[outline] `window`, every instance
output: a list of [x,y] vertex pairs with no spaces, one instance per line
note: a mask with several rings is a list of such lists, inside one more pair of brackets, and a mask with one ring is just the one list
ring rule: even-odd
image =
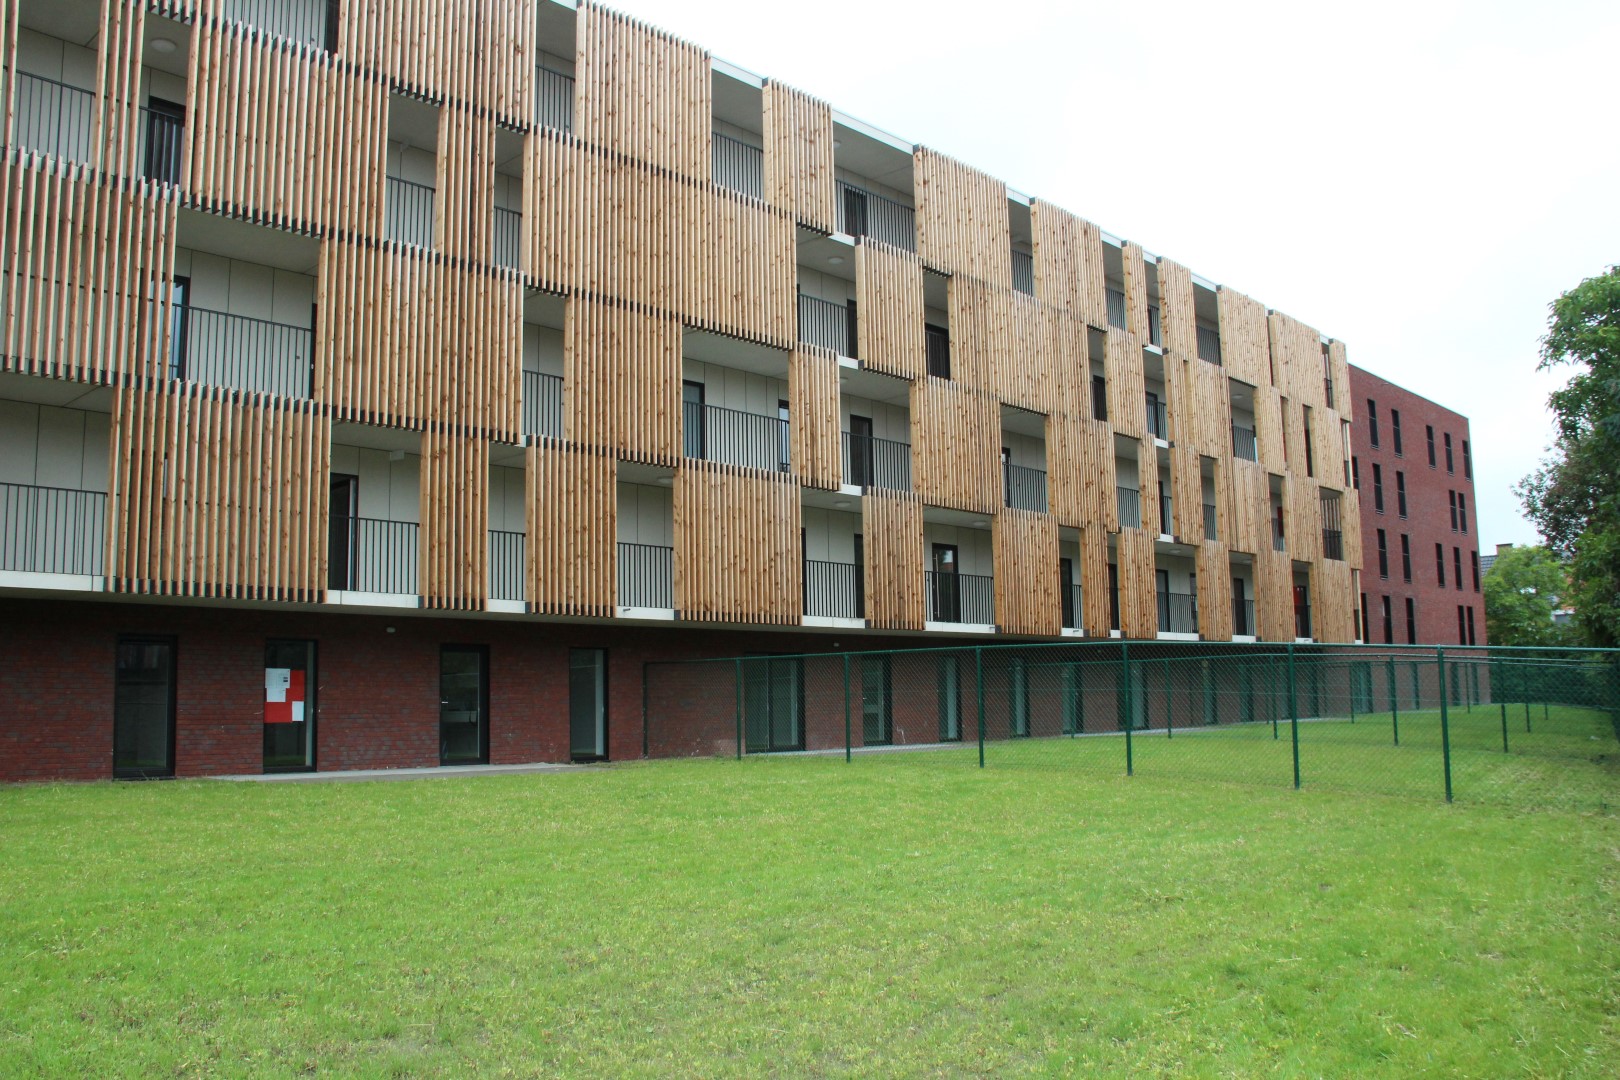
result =
[[1450,434],[1446,433],[1443,437],[1447,473],[1454,473],[1453,462],[1453,456],[1452,439]]
[[1469,531],[1468,526],[1467,507],[1465,494],[1459,492],[1457,495],[1457,502],[1458,518],[1460,525],[1460,531],[1465,534]]
[[1384,513],[1384,504],[1381,466],[1375,462],[1372,466],[1374,504],[1375,512],[1380,514]]
[[189,276],[176,276],[172,279],[171,294],[171,339],[170,374],[173,379],[184,380],[188,378],[187,361],[189,354]]
[[1448,501],[1450,512],[1450,527],[1453,532],[1458,531],[1458,516],[1457,493],[1453,490],[1448,491]]
[[[576,760],[602,760],[608,757],[608,720],[606,687],[607,673],[607,650],[591,648],[571,648],[569,652],[569,672],[568,703],[571,759]],[[487,653],[482,653],[482,657],[487,674]]]
[[1470,551],[1472,586],[1474,592],[1480,592],[1479,556],[1477,551]]
[[1107,421],[1107,396],[1106,381],[1103,375],[1093,374],[1091,380],[1091,394],[1092,414],[1094,419],[1101,421]]
[[949,334],[947,328],[934,325],[925,325],[927,373],[931,376],[946,379],[951,377]]
[[1391,598],[1386,594],[1382,599],[1382,612],[1383,634],[1385,644],[1393,644],[1393,627]]
[[1352,456],[1351,460],[1352,478],[1352,486],[1354,490],[1360,491],[1359,470],[1359,458]]
[[440,703],[440,765],[488,763],[488,651],[485,646],[441,646]]
[[1446,584],[1445,577],[1444,547],[1442,543],[1436,543],[1435,547],[1437,578],[1438,585],[1443,588]]
[[1471,459],[1471,455],[1469,441],[1465,439],[1461,441],[1463,464],[1463,469],[1465,478],[1472,480]]
[[1465,607],[1460,604],[1457,608],[1458,630],[1458,636],[1459,644],[1467,644],[1466,622],[1465,615]]
[[779,471],[787,473],[790,469],[790,417],[789,402],[785,400],[779,400],[778,407],[778,418],[780,422],[778,433],[778,445]]
[[182,146],[182,134],[184,129],[185,109],[182,104],[151,97],[145,110],[145,134],[146,138],[144,174],[147,179],[168,184],[178,184],[181,176]]
[[1406,634],[1408,644],[1416,644],[1415,602],[1412,597],[1405,598]]
[[308,771],[315,767],[316,671],[316,643],[311,640],[270,640],[265,648],[265,701],[263,723],[263,767],[265,772]]
[[1410,547],[1410,536],[1403,532],[1400,537],[1403,577],[1404,581],[1410,583],[1412,579],[1411,552]]
[[1465,609],[1466,613],[1467,627],[1467,644],[1473,646],[1476,642],[1476,635],[1474,609],[1470,606]]
[[1396,456],[1403,456],[1402,436],[1399,411],[1392,409],[1390,415],[1393,449]]
[[706,458],[706,432],[705,387],[703,383],[685,379],[682,386],[683,396],[683,452],[685,456],[700,459]]
[[1457,591],[1462,591],[1463,585],[1462,566],[1460,548],[1453,547],[1454,563],[1454,584]]
[[1314,477],[1314,457],[1312,441],[1312,430],[1311,409],[1307,406],[1302,406],[1302,424],[1305,459],[1307,476]]
[[1403,471],[1396,471],[1397,507],[1399,517],[1406,518],[1408,514],[1405,479]]
[[123,637],[118,642],[116,653],[113,729],[113,771],[116,778],[148,778],[174,775],[175,689],[176,648],[173,637]]
[[1357,640],[1364,640],[1364,630],[1368,625],[1368,595],[1363,591],[1360,595],[1359,618],[1357,629]]
[[1376,405],[1374,400],[1368,399],[1367,404],[1368,426],[1370,445],[1374,448],[1378,448],[1380,444]]
[[1426,432],[1427,454],[1428,465],[1431,469],[1436,467],[1436,452],[1434,428],[1430,425],[1426,425]]
[[804,750],[804,685],[802,659],[761,656],[744,660],[741,665],[746,749],[751,753]]
[[1376,533],[1379,570],[1380,578],[1388,578],[1388,559],[1386,535],[1385,530],[1379,528]]
[[892,693],[890,659],[887,655],[863,657],[861,661],[861,697],[863,745],[889,745],[892,741]]

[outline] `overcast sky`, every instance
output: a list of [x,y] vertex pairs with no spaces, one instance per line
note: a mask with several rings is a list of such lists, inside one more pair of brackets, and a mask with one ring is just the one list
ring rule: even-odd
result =
[[1620,153],[1613,72],[1620,52],[1620,3],[1559,0],[1472,3],[1426,0],[1329,5],[1306,2],[999,3],[712,0],[613,0],[613,6],[698,43],[722,59],[808,91],[850,115],[988,171],[1026,194],[1042,197],[1347,342],[1350,361],[1471,417],[1481,547],[1536,539],[1509,487],[1532,468],[1551,437],[1545,398],[1562,378],[1534,371],[1551,299],[1620,259]]

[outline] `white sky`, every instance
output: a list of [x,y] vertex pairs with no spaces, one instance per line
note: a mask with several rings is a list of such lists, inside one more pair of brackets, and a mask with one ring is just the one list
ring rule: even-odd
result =
[[1350,361],[1471,417],[1481,547],[1536,539],[1509,487],[1532,468],[1552,435],[1545,397],[1563,378],[1533,371],[1551,299],[1620,259],[1620,130],[1615,119],[1614,70],[1620,51],[1620,3],[1576,0],[1291,2],[956,3],[879,0],[614,0],[613,6],[704,46],[719,58],[798,87],[881,129],[949,154],[1298,318],[1347,344]]

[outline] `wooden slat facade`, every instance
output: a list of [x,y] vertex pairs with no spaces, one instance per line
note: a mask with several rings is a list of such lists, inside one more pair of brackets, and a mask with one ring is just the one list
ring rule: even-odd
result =
[[1198,606],[1198,627],[1201,639],[1208,641],[1230,641],[1233,635],[1232,576],[1229,551],[1226,545],[1217,541],[1207,540],[1197,546],[1197,573],[1200,602]]
[[1123,637],[1135,639],[1154,639],[1159,632],[1156,594],[1154,536],[1144,529],[1124,528],[1117,534],[1115,557],[1118,575],[1120,629]]
[[1113,433],[1106,423],[1089,418],[1065,415],[1052,417],[1048,425],[1048,453],[1051,461],[1064,463],[1062,468],[1048,470],[1049,510],[1060,524],[1077,527],[1095,524],[1110,532],[1118,530],[1117,480]]
[[526,450],[526,596],[529,610],[537,613],[602,617],[614,615],[617,595],[617,466],[614,456],[605,450],[571,445],[552,438],[534,440]]
[[877,630],[922,630],[926,615],[924,566],[926,555],[922,501],[912,494],[873,489],[862,498],[862,520],[865,561],[863,572],[867,623]]
[[840,386],[839,369],[836,355],[829,351],[801,344],[792,355],[789,368],[790,460],[793,473],[806,487],[837,491],[843,481],[839,390]]
[[1059,555],[1058,523],[1051,515],[1016,509],[1003,509],[992,518],[992,544],[995,569],[994,596],[996,622],[1000,631],[1013,634],[1054,636],[1060,633],[1062,622],[1061,597],[1052,586],[1058,575]]
[[483,438],[449,433],[430,428],[422,436],[419,521],[419,589],[425,607],[477,612],[487,606],[489,586],[488,556],[489,506],[489,442]]
[[914,177],[916,196],[916,234],[918,253],[925,265],[948,274],[969,276],[1001,289],[1011,289],[1011,236],[1005,183],[947,156],[919,147],[914,154]]
[[671,465],[680,460],[682,424],[681,387],[682,327],[675,321],[640,310],[606,305],[574,297],[567,304],[564,335],[564,432],[569,441],[607,448],[626,460]]
[[857,350],[864,368],[910,380],[924,378],[926,371],[924,281],[921,261],[915,254],[877,242],[865,241],[855,247],[857,303]]
[[1002,482],[999,453],[1001,432],[999,406],[995,399],[943,379],[928,377],[913,384],[910,396],[913,489],[927,504],[986,514],[992,513],[1002,504]]
[[674,602],[683,619],[764,624],[798,624],[802,618],[803,588],[800,485],[786,476],[704,461],[687,461],[677,470],[674,497]]
[[1107,327],[1105,288],[1106,275],[1102,237],[1098,226],[1038,198],[1031,203],[1034,275],[1036,295],[1043,303],[1100,329]]
[[800,223],[827,234],[835,230],[837,219],[832,111],[828,104],[778,82],[768,80],[763,91],[763,184],[765,200]]

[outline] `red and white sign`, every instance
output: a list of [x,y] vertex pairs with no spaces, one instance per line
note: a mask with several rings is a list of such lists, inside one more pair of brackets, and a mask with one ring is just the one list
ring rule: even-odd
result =
[[305,674],[304,670],[281,668],[266,668],[265,673],[265,692],[264,723],[270,724],[302,722],[305,718]]

